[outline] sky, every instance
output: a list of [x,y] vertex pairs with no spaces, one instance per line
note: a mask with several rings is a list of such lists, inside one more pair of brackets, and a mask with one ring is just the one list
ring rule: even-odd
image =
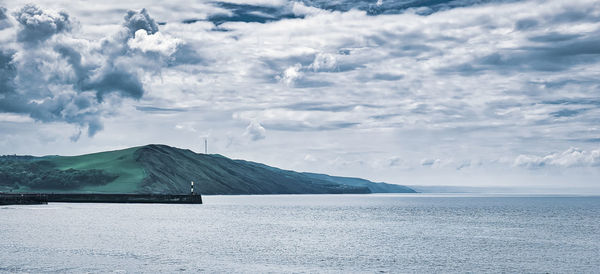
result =
[[0,154],[53,155],[75,155],[156,143],[204,152],[204,139],[208,141],[208,152],[267,164],[279,168],[365,178],[376,181],[410,185],[447,185],[532,187],[600,192],[600,2],[589,0],[556,1],[415,0],[385,1],[334,0],[126,1],[30,1],[0,0]]

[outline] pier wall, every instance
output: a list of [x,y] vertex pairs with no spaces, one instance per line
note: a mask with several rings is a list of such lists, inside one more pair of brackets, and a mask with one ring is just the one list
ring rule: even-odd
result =
[[0,205],[8,205],[19,204],[23,205],[28,204],[48,204],[47,196],[43,194],[0,194]]
[[202,200],[201,195],[181,195],[159,194],[0,194],[0,205],[5,204],[44,204],[50,202],[81,203],[155,203],[178,204],[202,204]]

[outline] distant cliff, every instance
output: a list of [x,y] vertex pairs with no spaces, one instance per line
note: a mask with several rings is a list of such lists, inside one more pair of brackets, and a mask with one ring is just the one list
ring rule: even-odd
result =
[[364,179],[329,176],[324,174],[302,173],[280,169],[257,163],[240,160],[233,160],[223,156],[214,154],[197,154],[190,150],[176,148],[164,145],[148,145],[128,149],[75,156],[64,156],[26,157],[12,156],[0,157],[0,191],[7,192],[86,193],[146,193],[185,194],[190,192],[190,181],[194,180],[196,192],[204,194],[298,194],[416,192],[408,187],[382,183],[374,183]]

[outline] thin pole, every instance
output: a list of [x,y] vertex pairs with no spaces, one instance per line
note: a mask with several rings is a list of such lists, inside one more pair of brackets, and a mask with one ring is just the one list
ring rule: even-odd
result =
[[194,183],[195,182],[191,181],[191,195],[194,195]]
[[205,154],[209,154],[207,152],[207,140],[205,137]]

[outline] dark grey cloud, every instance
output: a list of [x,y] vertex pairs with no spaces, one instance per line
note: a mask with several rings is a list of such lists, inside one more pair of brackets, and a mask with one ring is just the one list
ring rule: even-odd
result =
[[71,94],[63,94],[54,97],[50,100],[45,100],[40,103],[30,103],[24,106],[30,114],[31,117],[39,121],[45,122],[64,121],[82,126],[88,125],[89,136],[93,136],[97,132],[103,128],[98,111],[88,107],[96,103],[94,98],[85,95]]
[[377,73],[373,75],[373,79],[379,80],[390,81],[395,81],[400,80],[404,78],[404,75],[400,74],[382,73]]
[[563,109],[558,111],[550,113],[553,116],[558,118],[563,117],[571,117],[576,116],[583,113],[589,109]]
[[63,32],[67,32],[71,30],[71,22],[68,14],[62,11],[55,14],[43,11],[35,5],[29,4],[13,14],[15,18],[21,27],[18,33],[18,40],[22,42],[36,42],[45,40],[58,33]]
[[0,112],[25,113],[27,112],[25,98],[16,92],[15,81],[17,74],[17,69],[14,63],[14,56],[15,52],[0,50]]
[[184,108],[168,108],[149,106],[135,106],[136,110],[146,112],[185,112],[188,111]]
[[555,105],[581,105],[600,106],[600,99],[596,98],[560,98],[562,99],[549,100],[545,100],[541,102],[542,104]]
[[576,141],[586,142],[593,143],[600,143],[600,138],[587,138],[583,139],[573,140]]
[[348,11],[352,9],[356,9],[366,11],[368,15],[395,14],[399,14],[404,12],[408,9],[415,9],[418,14],[423,15],[429,15],[437,12],[460,7],[464,7],[495,2],[515,2],[517,1],[503,0],[405,0],[383,1],[380,2],[371,0],[340,0],[336,1],[324,0],[300,0],[300,2],[308,6],[316,7],[322,9],[334,11]]
[[596,13],[589,11],[592,6],[582,5],[571,5],[573,6],[566,7],[558,13],[553,14],[545,19],[546,22],[555,24],[560,23],[567,23],[571,24],[577,22],[591,22],[595,23],[600,19],[600,15]]
[[578,65],[597,62],[600,58],[600,39],[597,32],[584,36],[566,36],[553,33],[543,36],[536,36],[531,38],[536,42],[536,45],[528,45],[513,49],[500,50],[494,53],[479,57],[467,63],[442,68],[437,71],[442,74],[457,73],[467,75],[484,71],[493,71],[499,73],[520,73],[530,71],[561,71],[570,69]]
[[177,50],[171,57],[168,61],[169,66],[174,66],[187,64],[192,65],[207,64],[207,60],[195,50],[192,46],[187,44],[182,44],[184,45],[179,46]]
[[27,97],[28,93],[21,93],[11,89],[5,91],[0,98],[0,112],[27,114],[32,118],[38,121],[45,122],[53,122],[60,121],[78,125],[80,127],[88,127],[88,135],[92,136],[104,127],[100,121],[101,111],[93,107],[97,105],[95,98],[88,95],[80,94],[63,94],[48,98],[40,102],[28,100],[38,98],[36,97]]
[[[148,52],[130,49],[128,42],[137,30],[144,29],[149,36],[158,33],[158,26],[145,9],[138,12],[129,10],[124,18],[122,31],[101,41],[101,51],[92,50],[82,45],[96,42],[77,38],[71,33],[71,19],[67,13],[42,10],[34,5],[27,5],[13,14],[18,23],[16,45],[22,45],[10,50],[0,49],[0,112],[27,114],[36,121],[45,122],[53,122],[60,121],[76,125],[80,128],[87,128],[88,135],[92,136],[104,128],[100,118],[111,113],[123,98],[141,99],[145,92],[144,87],[139,74],[145,71],[157,72],[163,66],[171,65],[161,60],[168,59],[172,62],[178,62],[159,56],[161,52],[151,50],[153,45],[163,45],[156,39],[170,39],[161,35],[152,36],[151,40],[138,42],[151,44],[140,44],[148,48]],[[59,33],[64,33],[68,38],[47,39]],[[189,49],[181,58],[192,59],[193,52]],[[48,65],[64,68],[60,70],[48,69]],[[75,141],[79,139],[79,135],[75,134],[71,140]],[[109,102],[104,98],[113,93]],[[1,15],[6,16],[4,9]]]
[[14,53],[12,52],[6,52],[0,49],[0,95],[5,95],[9,93],[14,91],[14,79],[16,76],[16,68],[13,63],[13,59]]
[[547,28],[548,25],[563,24],[571,24],[579,22],[590,22],[594,23],[600,20],[600,15],[590,11],[593,6],[577,4],[562,7],[562,10],[557,10],[557,12],[541,16],[525,18],[516,21],[514,28],[518,31],[524,31]]
[[522,19],[517,21],[515,25],[515,29],[518,30],[527,30],[535,27],[538,26],[539,22],[535,19],[531,18],[525,18],[527,19]]
[[[215,2],[214,4],[219,7],[226,9],[232,13],[230,14],[223,14],[221,13],[208,16],[208,21],[212,22],[217,26],[227,22],[252,22],[263,23],[285,19],[300,18],[304,17],[296,15],[285,7],[262,6],[246,4],[240,4],[225,2]],[[198,20],[188,19],[183,21],[185,23],[193,23]]]
[[377,120],[385,120],[396,117],[401,116],[402,116],[402,114],[394,113],[389,113],[391,114],[374,115],[369,117],[369,118]]
[[583,36],[580,34],[565,34],[557,32],[549,32],[551,33],[547,33],[540,35],[536,35],[529,37],[529,40],[533,42],[545,43],[550,42],[562,42],[570,40],[576,39]]
[[186,19],[181,21],[183,24],[191,24],[201,21],[205,21],[201,19]]
[[102,75],[97,81],[93,81],[84,86],[84,90],[96,90],[98,99],[101,101],[106,94],[113,93],[117,93],[122,96],[137,99],[142,98],[144,91],[142,84],[137,75],[127,71],[123,71],[116,69],[118,70],[112,70]]
[[2,7],[0,7],[0,20],[4,20],[8,18],[6,14],[7,11],[6,8]]
[[71,47],[67,45],[58,45],[55,49],[56,53],[57,52],[70,64],[72,69],[75,74],[77,79],[74,84],[77,88],[81,88],[85,81],[88,81],[89,75],[93,69],[93,67],[84,66],[82,63],[82,56],[78,51]]
[[600,15],[593,11],[599,4],[591,4],[573,3],[573,5],[565,5],[561,9],[541,11],[541,14],[516,20],[514,24],[515,32],[527,37],[526,41],[516,43],[514,47],[508,48],[501,48],[494,52],[474,57],[471,61],[442,68],[437,71],[442,74],[451,74],[474,75],[492,72],[503,74],[520,73],[526,73],[535,71],[548,72],[555,72],[568,70],[577,66],[595,63],[600,60],[600,38],[600,31],[597,27],[581,31],[574,31],[566,26],[576,24],[595,23],[600,20]]
[[150,17],[150,16],[145,8],[138,12],[131,10],[128,11],[124,18],[125,21],[123,25],[129,30],[130,36],[133,36],[136,31],[142,29],[146,30],[149,34],[153,34],[159,31],[158,25],[154,19]]
[[[371,0],[341,0],[337,1],[323,0],[300,0],[299,2],[306,6],[331,11],[339,11],[346,12],[353,9],[365,11],[369,15],[373,16],[385,14],[401,14],[412,8],[417,14],[424,15],[429,15],[437,12],[460,7],[464,7],[495,2],[514,2],[518,0],[413,0],[383,1],[379,2]],[[233,3],[225,1],[217,1],[212,4],[229,12],[225,13],[220,12],[208,15],[206,19],[195,17],[183,19],[181,22],[185,24],[192,24],[201,21],[208,21],[214,23],[216,27],[228,22],[265,23],[287,19],[303,19],[304,15],[293,12],[291,1],[282,5],[259,5],[240,3]],[[223,29],[215,28],[216,32]]]
[[[77,90],[82,91],[96,91],[97,98],[101,101],[106,94],[113,93],[117,93],[123,97],[128,97],[138,99],[142,97],[144,93],[143,85],[135,74],[119,67],[112,66],[108,66],[101,70],[99,75],[95,75],[95,80],[91,80],[92,74],[97,73],[97,67],[83,65],[81,54],[77,50],[65,45],[59,45],[54,49],[58,52],[67,60],[76,76],[76,80],[72,83]],[[112,58],[110,58],[108,63],[112,63]]]
[[11,26],[10,22],[8,21],[8,17],[6,13],[7,12],[6,8],[2,7],[0,7],[0,30],[7,28]]

